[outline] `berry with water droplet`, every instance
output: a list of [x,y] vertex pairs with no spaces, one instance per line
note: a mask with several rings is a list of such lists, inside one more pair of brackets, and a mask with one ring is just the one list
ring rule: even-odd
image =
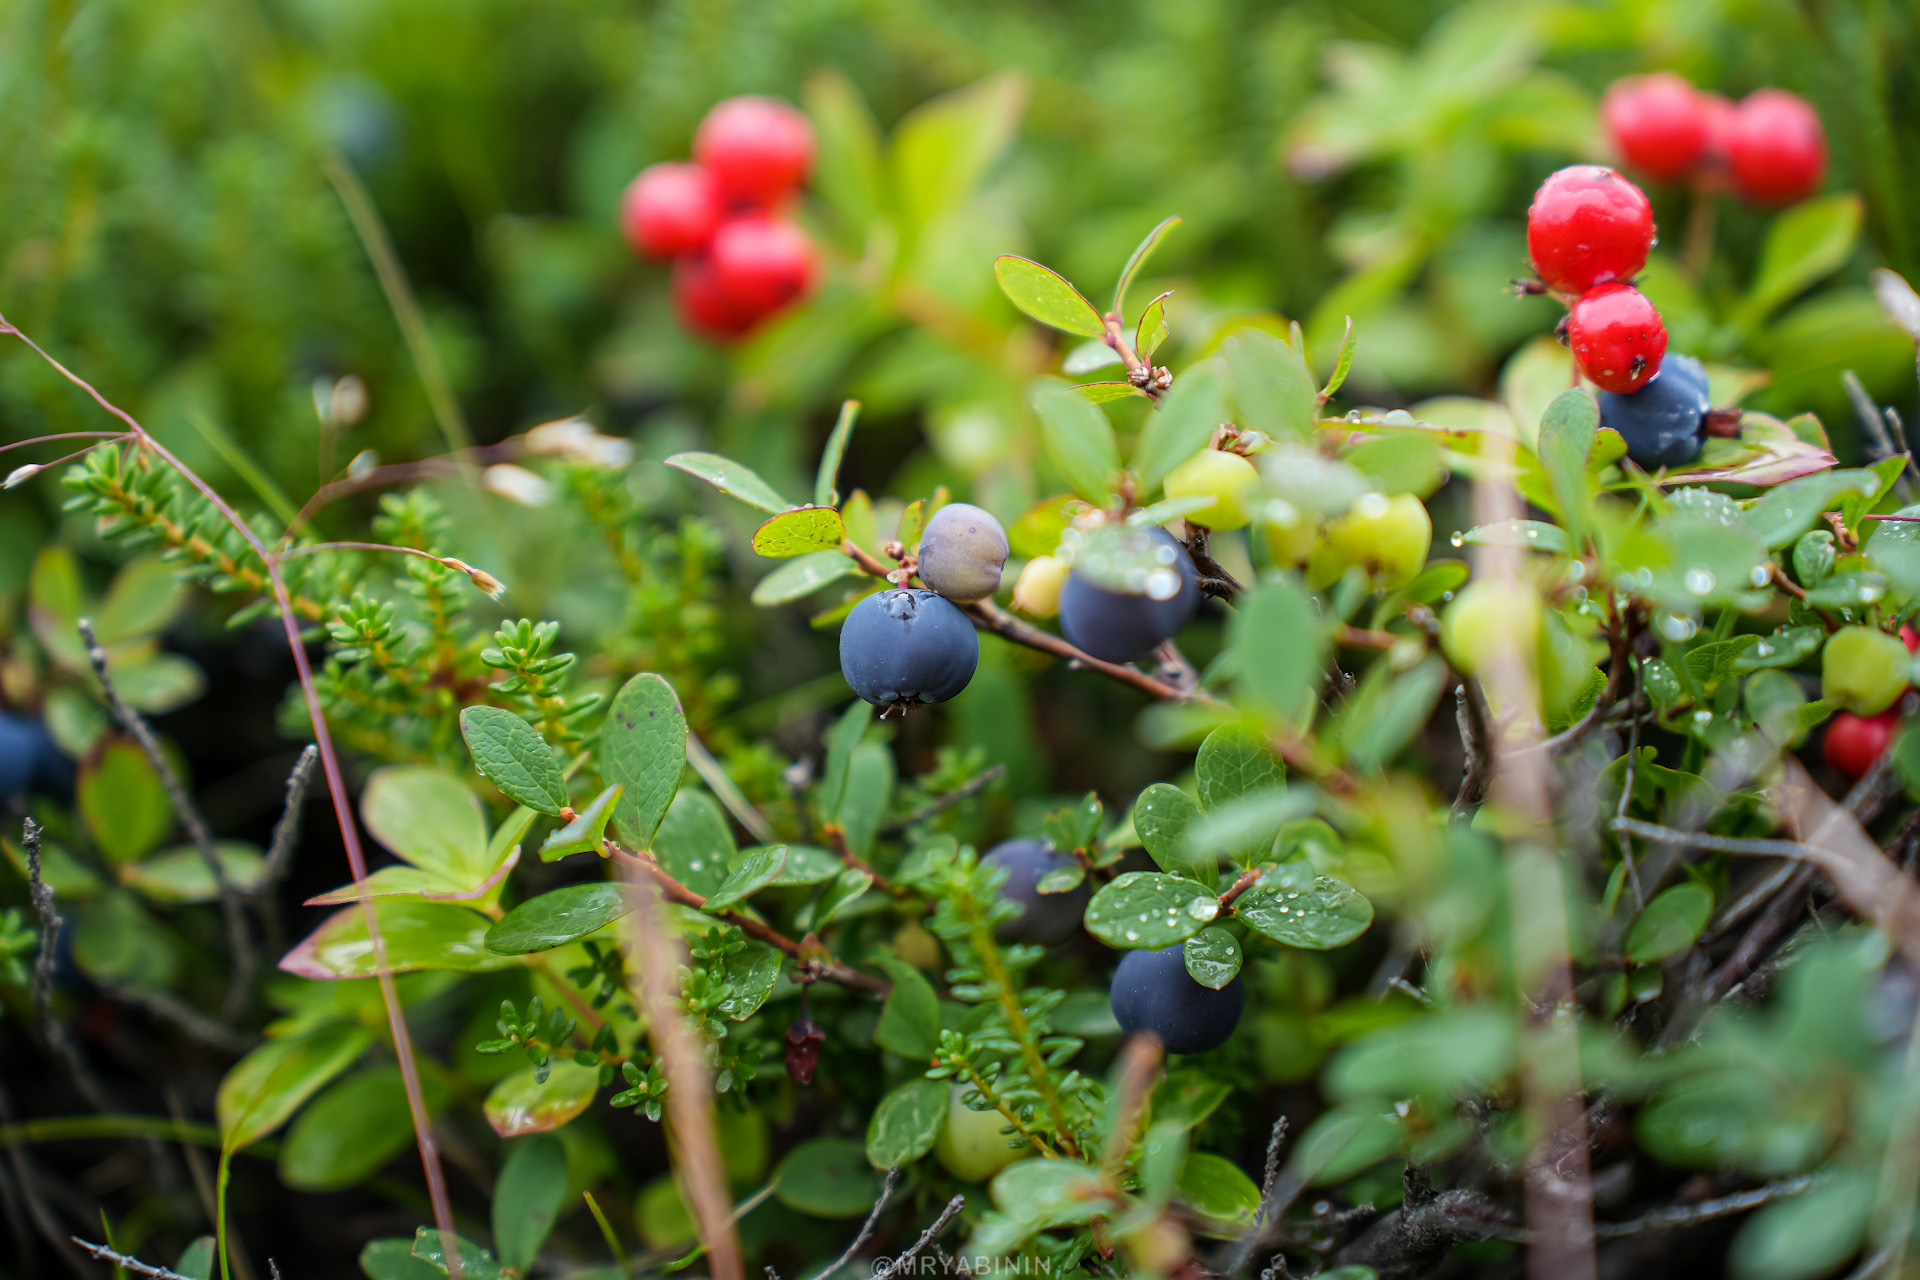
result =
[[1185,549],[1167,531],[1155,529],[1152,537],[1174,550],[1171,567],[1178,576],[1176,589],[1164,599],[1112,590],[1092,583],[1078,570],[1070,574],[1061,592],[1059,618],[1066,639],[1087,653],[1105,661],[1121,663],[1140,658],[1161,642],[1178,634],[1193,615],[1199,600],[1198,576]]
[[1627,393],[1604,391],[1598,396],[1601,425],[1619,433],[1627,445],[1627,456],[1647,471],[1683,465],[1693,460],[1702,446],[1705,415],[1711,407],[1707,374],[1699,359],[1674,352],[1663,359],[1660,372],[1638,391]]
[[1528,246],[1535,269],[1549,287],[1562,293],[1581,294],[1599,284],[1630,279],[1643,268],[1656,236],[1650,203],[1639,188],[1609,167],[1577,164],[1551,174],[1537,191],[1528,215]]
[[841,627],[840,655],[843,674],[854,691],[867,702],[891,710],[950,700],[967,686],[977,666],[979,647],[973,624],[959,608],[934,592],[920,589],[893,589],[870,595],[858,603]]
[[1606,392],[1632,393],[1647,385],[1659,373],[1667,345],[1667,332],[1659,312],[1645,296],[1630,285],[1610,282],[1586,291],[1572,306],[1567,323],[1567,340],[1587,377]]
[[1245,1005],[1245,981],[1238,975],[1218,991],[1204,986],[1192,978],[1185,967],[1183,942],[1163,949],[1128,951],[1114,973],[1110,995],[1111,1008],[1122,1029],[1130,1034],[1147,1031],[1157,1034],[1169,1053],[1203,1053],[1218,1047],[1228,1039],[1239,1024]]

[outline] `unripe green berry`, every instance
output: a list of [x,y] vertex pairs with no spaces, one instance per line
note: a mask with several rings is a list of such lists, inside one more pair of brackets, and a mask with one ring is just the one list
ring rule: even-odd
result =
[[1488,670],[1502,653],[1511,653],[1530,667],[1534,664],[1543,611],[1538,595],[1526,585],[1506,580],[1486,579],[1469,582],[1449,605],[1442,619],[1441,646],[1456,669],[1467,675],[1481,675]]
[[1002,1131],[1009,1127],[1006,1119],[998,1110],[972,1111],[961,1101],[967,1086],[955,1085],[952,1090],[946,1120],[933,1151],[948,1172],[965,1181],[984,1182],[1000,1170],[1024,1157],[1028,1152],[1022,1148],[1007,1146],[1009,1136]]
[[1822,698],[1846,710],[1862,716],[1874,716],[1891,707],[1908,688],[1911,657],[1901,639],[1878,629],[1857,626],[1844,628],[1828,639],[1822,661]]
[[1361,496],[1348,511],[1328,521],[1325,538],[1310,558],[1309,581],[1321,587],[1339,579],[1348,569],[1357,566],[1366,570],[1377,586],[1390,589],[1407,584],[1424,566],[1432,538],[1432,522],[1421,500],[1411,493],[1389,497],[1375,493]]
[[1289,568],[1306,563],[1318,543],[1319,533],[1316,519],[1286,500],[1275,498],[1260,510],[1261,527],[1265,534],[1271,561],[1276,567]]
[[1214,530],[1232,530],[1246,526],[1252,518],[1248,503],[1257,491],[1259,474],[1253,463],[1241,455],[1210,448],[1199,452],[1167,474],[1163,486],[1168,497],[1204,496],[1213,499],[1209,505],[1185,514],[1186,521]]

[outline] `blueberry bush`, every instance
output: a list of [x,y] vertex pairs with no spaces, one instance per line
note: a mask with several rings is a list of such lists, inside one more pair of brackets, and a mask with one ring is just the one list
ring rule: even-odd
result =
[[1920,474],[1909,449],[1920,319],[1911,237],[1911,16],[1774,7],[1680,24],[1657,5],[1202,6],[1159,23],[1152,57],[1107,14],[893,4],[530,10],[267,5],[243,22],[167,2],[118,15],[22,5],[1,48],[22,128],[0,162],[15,217],[0,257],[0,802],[0,1187],[10,1274],[450,1278],[990,1274],[1304,1278],[1898,1275],[1920,1254],[1920,728]]

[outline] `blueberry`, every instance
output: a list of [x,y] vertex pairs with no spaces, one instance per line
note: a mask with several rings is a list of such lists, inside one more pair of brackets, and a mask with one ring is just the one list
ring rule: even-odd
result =
[[1703,417],[1711,407],[1707,373],[1698,359],[1670,352],[1662,361],[1660,372],[1639,391],[1628,393],[1602,392],[1599,396],[1601,424],[1618,432],[1626,442],[1628,457],[1647,470],[1684,465],[1693,460],[1701,448]]
[[1010,876],[1000,892],[1003,898],[1022,905],[1023,915],[1001,926],[997,935],[1002,941],[1049,946],[1063,942],[1078,933],[1084,911],[1092,889],[1085,879],[1070,891],[1041,894],[1037,883],[1049,872],[1077,865],[1074,859],[1057,851],[1051,844],[1034,838],[1006,840],[988,851],[982,858],[1009,868]]
[[1153,1031],[1171,1053],[1204,1053],[1223,1044],[1237,1027],[1246,1003],[1243,979],[1238,975],[1219,991],[1201,985],[1188,974],[1184,962],[1184,942],[1159,950],[1131,950],[1121,959],[1111,983],[1111,1009],[1117,1021],[1125,1032]]
[[14,714],[0,713],[0,801],[23,796],[35,789],[41,767],[41,736],[43,731],[35,721]]
[[1125,594],[1094,585],[1077,571],[1068,576],[1059,600],[1060,626],[1069,641],[1093,657],[1120,664],[1142,657],[1162,641],[1177,635],[1193,615],[1199,601],[1198,576],[1184,548],[1167,531],[1155,529],[1152,535],[1174,550],[1173,564],[1179,575],[1179,585],[1171,597],[1157,600],[1146,594]]
[[844,677],[857,694],[868,702],[889,709],[941,702],[952,698],[967,686],[978,664],[978,639],[970,619],[955,605],[930,590],[892,588],[864,598],[842,624],[840,655]]
[[963,503],[951,503],[940,508],[926,525],[918,554],[918,575],[927,586],[952,601],[968,603],[986,599],[997,592],[1009,550],[1008,538],[998,520],[983,508]]

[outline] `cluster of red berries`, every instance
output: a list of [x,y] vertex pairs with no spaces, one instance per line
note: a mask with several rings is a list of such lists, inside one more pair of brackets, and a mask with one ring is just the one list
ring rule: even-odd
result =
[[1708,187],[1728,181],[1741,197],[1757,205],[1776,206],[1798,202],[1818,189],[1826,173],[1827,145],[1820,117],[1806,100],[1781,89],[1759,89],[1736,105],[1718,94],[1700,91],[1675,73],[1665,72],[1617,80],[1603,96],[1602,121],[1623,162],[1658,182],[1694,181]]
[[[1902,724],[1903,695],[1895,700],[1894,705],[1876,715],[1864,716],[1848,711],[1838,712],[1829,723],[1823,741],[1823,753],[1828,765],[1851,783],[1866,775],[1890,747]],[[1920,633],[1910,626],[1902,626],[1899,635],[1910,654],[1920,652]]]
[[663,162],[645,168],[626,188],[621,209],[621,232],[635,252],[673,263],[673,296],[682,323],[689,329],[718,342],[739,338],[768,316],[796,302],[812,288],[817,272],[817,254],[809,235],[780,211],[807,176],[814,158],[815,140],[809,120],[791,105],[768,97],[744,96],[724,100],[711,109],[695,133],[692,163]]
[[1609,167],[1579,164],[1551,174],[1537,191],[1528,215],[1528,247],[1533,266],[1546,288],[1566,301],[1570,309],[1561,332],[1588,378],[1603,390],[1621,393],[1637,392],[1657,375],[1667,347],[1667,332],[1657,308],[1629,282],[1644,266],[1656,235],[1650,202],[1639,188]]

